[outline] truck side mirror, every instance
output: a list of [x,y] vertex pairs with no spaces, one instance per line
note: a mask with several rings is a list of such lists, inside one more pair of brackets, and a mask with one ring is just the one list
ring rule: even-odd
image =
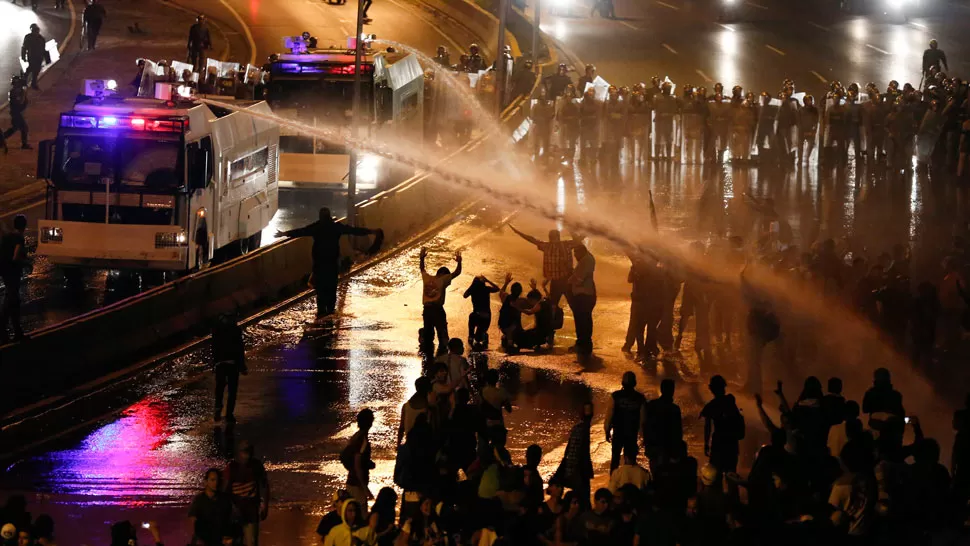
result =
[[37,169],[37,180],[48,180],[51,178],[52,164],[55,147],[55,141],[52,139],[40,141],[38,148]]

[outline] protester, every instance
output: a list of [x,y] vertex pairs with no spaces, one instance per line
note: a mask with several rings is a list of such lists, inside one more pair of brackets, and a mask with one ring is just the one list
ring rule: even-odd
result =
[[201,543],[205,546],[222,546],[224,537],[235,540],[232,528],[232,514],[233,508],[229,495],[223,492],[221,480],[222,473],[218,469],[212,468],[205,472],[204,490],[195,496],[189,508],[188,518],[194,544]]
[[242,542],[244,546],[254,546],[258,544],[260,522],[267,518],[271,496],[268,478],[262,462],[254,457],[254,447],[247,441],[241,441],[237,447],[236,458],[230,462],[223,472],[223,484],[232,501],[242,533]]
[[623,373],[622,382],[622,389],[613,392],[608,406],[604,425],[606,441],[612,443],[612,454],[610,468],[611,472],[619,466],[621,461],[621,451],[624,456],[624,461],[628,457],[635,461],[639,450],[638,439],[639,434],[646,422],[646,410],[647,402],[645,396],[636,389],[636,376],[631,370]]
[[594,279],[595,259],[585,246],[580,245],[573,248],[577,264],[569,278],[570,282],[568,297],[569,304],[574,316],[577,340],[572,350],[581,355],[588,355],[592,353],[593,347],[592,335],[593,331],[593,310],[596,304],[596,288]]
[[348,472],[347,482],[347,490],[356,501],[360,510],[357,515],[366,517],[369,500],[373,499],[373,495],[369,489],[369,479],[370,471],[376,467],[371,458],[371,446],[368,436],[370,430],[374,422],[374,415],[371,409],[364,409],[357,413],[356,422],[358,431],[354,434],[340,453],[340,461]]
[[462,268],[462,259],[460,251],[455,253],[456,268],[453,273],[446,267],[440,267],[434,275],[427,274],[425,265],[428,249],[423,247],[420,252],[419,261],[423,284],[423,309],[422,348],[428,354],[434,354],[434,337],[436,332],[438,339],[438,355],[446,353],[449,338],[448,333],[447,315],[444,308],[446,292],[453,279],[461,274]]
[[225,407],[226,422],[231,423],[235,422],[234,412],[238,388],[239,375],[246,375],[248,371],[245,361],[245,348],[242,330],[231,315],[223,314],[219,318],[212,331],[212,360],[216,376],[214,421],[218,423],[222,419],[223,397],[227,387],[229,392]]

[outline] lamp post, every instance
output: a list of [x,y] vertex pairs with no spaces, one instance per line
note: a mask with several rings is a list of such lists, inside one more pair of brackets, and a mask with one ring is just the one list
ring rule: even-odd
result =
[[509,0],[499,0],[499,18],[498,41],[496,56],[496,93],[497,97],[496,114],[500,115],[504,106],[507,65],[505,58],[505,48],[506,42],[505,37],[507,22],[507,15],[509,8]]
[[[352,105],[351,134],[353,141],[359,137],[359,123],[361,84],[361,61],[363,46],[363,41],[361,37],[363,33],[363,0],[358,0],[357,5],[356,34],[354,40],[355,52],[353,100]],[[347,198],[347,211],[346,216],[348,225],[356,225],[356,213],[355,209],[358,155],[356,148],[352,147],[350,151]]]

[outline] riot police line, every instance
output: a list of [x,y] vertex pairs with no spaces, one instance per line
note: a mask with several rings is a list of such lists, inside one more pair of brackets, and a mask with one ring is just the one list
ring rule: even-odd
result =
[[797,92],[793,80],[784,80],[778,93],[755,93],[736,84],[728,95],[721,83],[715,83],[712,90],[687,84],[680,91],[669,78],[653,77],[649,86],[642,82],[630,88],[611,85],[596,74],[591,64],[576,83],[563,63],[555,74],[545,78],[531,109],[533,151],[537,162],[579,161],[583,165],[598,164],[604,177],[616,173],[622,153],[629,163],[642,165],[648,162],[760,164],[765,165],[806,165],[817,148],[821,165],[844,165],[851,153],[857,160],[901,170],[911,170],[914,154],[919,168],[925,168],[935,157],[963,175],[970,146],[970,110],[967,99],[967,83],[958,78],[949,78],[934,66],[929,66],[918,89],[892,80],[882,92],[875,83],[843,85],[834,80],[818,102],[811,94]]

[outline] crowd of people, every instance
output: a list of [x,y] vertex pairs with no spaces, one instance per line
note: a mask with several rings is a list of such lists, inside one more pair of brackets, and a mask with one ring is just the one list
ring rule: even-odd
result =
[[844,163],[851,152],[858,160],[899,170],[909,169],[914,152],[922,168],[937,159],[964,176],[970,140],[963,135],[970,129],[967,81],[945,75],[948,60],[934,39],[923,57],[924,76],[918,87],[891,81],[883,92],[874,82],[866,84],[831,82],[829,90],[820,99],[796,90],[793,80],[785,79],[778,93],[746,91],[738,84],[728,93],[721,83],[715,83],[710,94],[707,88],[687,84],[678,91],[670,78],[652,77],[650,87],[643,82],[631,87],[613,87],[597,76],[594,65],[586,65],[584,75],[574,82],[567,64],[560,64],[556,73],[545,78],[532,110],[532,141],[536,160],[578,160],[588,165],[598,164],[606,176],[616,173],[623,150],[631,163],[641,164],[650,160],[695,163],[747,162],[754,159],[760,164],[805,165],[817,146],[822,162]]

